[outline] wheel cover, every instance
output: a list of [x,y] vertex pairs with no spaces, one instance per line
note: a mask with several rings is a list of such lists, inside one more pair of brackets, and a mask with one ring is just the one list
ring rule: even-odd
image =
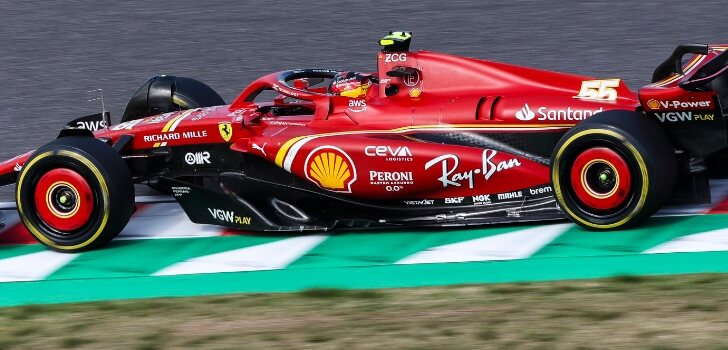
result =
[[571,186],[577,199],[585,205],[590,208],[602,211],[611,211],[619,208],[630,198],[632,181],[629,165],[622,155],[612,149],[604,147],[594,147],[586,150],[579,154],[574,161],[570,175]]
[[91,187],[82,175],[73,170],[65,168],[56,168],[42,175],[38,181],[35,189],[34,198],[35,205],[40,219],[53,229],[63,232],[71,232],[84,226],[91,218],[94,206],[94,196]]

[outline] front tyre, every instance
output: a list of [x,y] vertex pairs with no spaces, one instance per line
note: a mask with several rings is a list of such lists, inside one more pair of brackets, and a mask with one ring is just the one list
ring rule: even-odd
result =
[[564,135],[555,148],[551,161],[551,181],[557,201],[565,215],[580,226],[595,230],[622,229],[636,225],[655,213],[666,201],[672,192],[675,183],[677,167],[673,148],[668,138],[658,125],[641,114],[629,111],[615,110],[597,114],[577,125]]
[[109,145],[90,137],[79,137],[74,136],[60,138],[41,147],[27,160],[18,178],[16,190],[16,198],[19,215],[29,232],[41,243],[55,250],[66,252],[75,252],[93,249],[106,244],[122,230],[129,220],[133,211],[134,199],[134,188],[131,174],[123,159]]

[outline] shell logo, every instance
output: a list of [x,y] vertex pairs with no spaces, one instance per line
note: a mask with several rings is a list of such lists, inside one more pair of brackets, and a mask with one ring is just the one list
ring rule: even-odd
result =
[[651,109],[659,109],[660,105],[659,102],[654,99],[649,99],[651,100],[647,101],[647,106]]
[[344,151],[337,147],[331,146],[322,146],[313,150],[307,157],[305,162],[304,169],[307,178],[322,188],[332,191],[350,193],[352,184],[356,179],[356,170],[353,161]]

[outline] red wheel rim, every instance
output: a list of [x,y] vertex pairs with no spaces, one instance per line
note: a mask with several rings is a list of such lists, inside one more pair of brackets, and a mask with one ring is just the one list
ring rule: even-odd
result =
[[66,232],[77,230],[87,223],[91,216],[94,205],[93,192],[88,182],[78,172],[65,168],[58,168],[45,173],[39,180],[35,189],[34,199],[37,212],[41,220],[53,229]]
[[570,173],[571,184],[577,199],[590,208],[605,211],[617,209],[626,201],[630,194],[631,178],[629,167],[626,161],[620,154],[613,150],[605,147],[597,147],[588,149],[577,156]]

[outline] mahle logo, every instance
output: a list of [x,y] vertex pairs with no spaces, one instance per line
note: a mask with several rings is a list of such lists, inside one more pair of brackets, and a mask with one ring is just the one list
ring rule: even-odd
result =
[[516,113],[515,117],[520,120],[524,121],[528,121],[533,119],[535,117],[535,113],[532,111],[527,103],[525,103],[525,105]]

